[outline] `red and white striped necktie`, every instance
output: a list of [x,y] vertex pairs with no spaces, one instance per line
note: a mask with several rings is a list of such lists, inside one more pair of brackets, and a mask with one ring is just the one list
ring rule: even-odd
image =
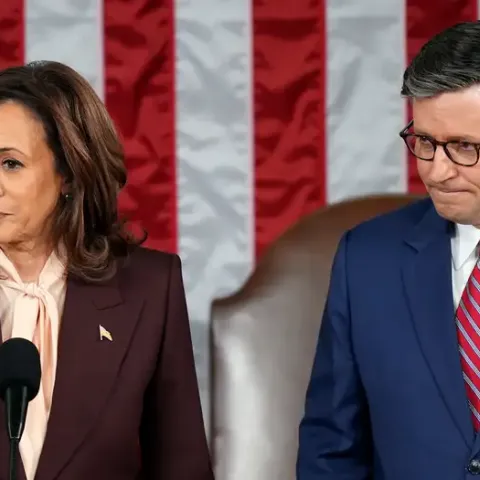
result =
[[480,430],[480,265],[480,260],[477,261],[464,290],[456,313],[457,334],[459,345],[461,360],[467,395],[472,415],[473,424],[476,432]]

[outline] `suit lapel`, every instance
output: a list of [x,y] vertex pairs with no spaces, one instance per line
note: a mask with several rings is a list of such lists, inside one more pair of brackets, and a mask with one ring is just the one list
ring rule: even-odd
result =
[[[121,362],[125,355],[140,312],[141,301],[138,297],[125,303],[115,282],[100,286],[87,285],[70,279],[68,283],[63,316],[59,337],[57,370],[50,417],[44,445],[37,470],[36,480],[50,480],[54,479],[79,447],[95,424],[106,404],[115,382]],[[100,327],[111,333],[113,341],[100,338]]]
[[450,223],[440,217],[432,206],[427,213],[406,240],[410,248],[403,269],[404,285],[418,339],[435,381],[448,409],[467,444],[471,445],[474,433],[467,401],[459,354],[455,322],[452,287],[450,234],[452,230]]

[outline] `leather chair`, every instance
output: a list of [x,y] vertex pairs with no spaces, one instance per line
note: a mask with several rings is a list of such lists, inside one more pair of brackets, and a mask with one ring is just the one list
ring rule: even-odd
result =
[[269,248],[242,289],[230,297],[216,300],[212,305],[211,339],[212,379],[211,445],[216,480],[294,480],[298,438],[298,425],[303,413],[305,394],[311,370],[321,318],[328,287],[332,260],[341,236],[346,230],[368,218],[396,209],[420,197],[406,195],[388,195],[355,199],[332,205],[307,216],[291,228]]

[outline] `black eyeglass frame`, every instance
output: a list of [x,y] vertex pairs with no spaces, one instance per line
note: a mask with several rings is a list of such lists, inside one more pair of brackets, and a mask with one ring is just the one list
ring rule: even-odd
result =
[[[408,131],[412,126],[415,121],[411,120],[406,127],[399,132],[399,136],[402,138],[406,145],[408,150],[416,157],[424,161],[433,161],[434,159],[437,147],[439,146],[443,147],[445,153],[450,160],[454,163],[460,166],[472,167],[478,164],[480,157],[480,143],[453,141],[442,142],[430,137],[423,135],[419,135],[411,133],[408,133]],[[458,144],[461,143],[467,143],[471,145],[475,148],[476,152],[476,162],[469,164],[461,163],[455,160],[450,153],[448,149],[448,144]],[[433,147],[433,152],[431,158],[424,158],[419,156],[413,152],[408,143],[408,137],[426,137],[432,143]]]

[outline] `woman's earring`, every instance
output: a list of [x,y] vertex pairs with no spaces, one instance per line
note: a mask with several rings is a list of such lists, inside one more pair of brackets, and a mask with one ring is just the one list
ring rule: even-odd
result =
[[73,198],[71,193],[68,193],[68,192],[64,194],[64,197],[65,201],[71,201],[72,197]]

